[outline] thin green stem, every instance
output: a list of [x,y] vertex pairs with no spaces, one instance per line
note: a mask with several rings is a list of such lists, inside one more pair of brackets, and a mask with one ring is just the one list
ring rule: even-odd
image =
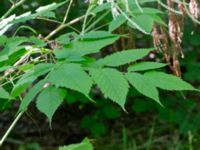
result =
[[117,4],[116,7],[121,14],[127,19],[127,21],[137,28],[139,30],[145,34],[149,34],[147,35],[151,34],[147,32],[143,29],[137,24],[124,12],[122,10]]
[[106,16],[107,16],[110,11],[107,11],[99,17],[98,18],[97,20],[93,22],[90,26],[85,29],[85,32],[87,32],[93,27]]
[[14,4],[13,0],[9,0],[11,4]]
[[86,26],[89,26],[94,20],[95,15],[92,15],[90,18],[90,20],[89,18],[86,24]]
[[95,5],[89,5],[89,6],[86,12],[83,23],[82,28],[81,35],[84,35],[85,34],[85,30],[88,16],[89,16],[90,12],[93,8]]
[[[0,84],[1,87],[6,85],[10,83],[10,81],[7,81],[2,84]],[[21,75],[17,76],[17,77],[13,79],[13,81],[18,79],[22,77],[22,75]]]
[[189,150],[194,150],[193,146],[193,142],[194,136],[191,131],[188,131],[188,138]]
[[174,9],[169,7],[165,4],[162,2],[160,1],[162,0],[157,0],[157,1],[160,5],[168,10],[177,14],[181,14],[179,15],[183,14],[179,11],[175,10]]
[[[20,112],[14,120],[6,132],[3,136],[1,140],[0,141],[0,147],[1,147],[10,133],[17,123],[20,118],[21,118],[24,113],[25,112]],[[14,87],[14,83],[11,77],[10,76],[10,81]],[[19,97],[19,98],[22,102],[22,97],[20,96]]]
[[24,113],[25,112],[20,112],[22,113],[19,113],[10,126],[6,132],[3,136],[0,141],[0,147],[1,147],[10,133],[15,126],[18,121],[22,116]]
[[109,25],[109,23],[105,23],[107,24],[104,24],[93,29],[95,31],[100,29]]
[[141,12],[143,13],[143,10],[138,1],[139,0],[135,0],[136,4],[136,5]]
[[60,31],[65,28],[81,20],[86,16],[84,15],[82,16],[77,18],[65,24],[62,24],[60,25],[54,30],[45,37],[44,40],[48,41],[48,40]]
[[16,8],[23,4],[26,0],[20,0],[19,2],[15,3],[13,3],[13,4],[10,8],[1,18],[2,21],[4,19],[11,14]]
[[62,22],[55,20],[47,18],[41,17],[37,17],[34,19],[42,20],[54,23],[61,24]]
[[80,34],[81,32],[81,31],[70,25],[68,25],[68,28],[70,28],[76,32]]
[[14,33],[12,37],[15,37],[18,32],[22,29],[26,29],[30,31],[36,35],[37,33],[37,31],[31,27],[29,26],[23,25],[19,27],[18,27]]
[[72,6],[73,0],[70,0],[70,2],[64,17],[62,24],[66,24],[65,23],[67,20],[71,6]]

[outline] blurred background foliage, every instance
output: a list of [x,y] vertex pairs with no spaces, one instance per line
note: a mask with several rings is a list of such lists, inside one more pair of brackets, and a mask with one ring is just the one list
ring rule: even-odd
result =
[[[86,136],[92,139],[98,139],[93,141],[99,150],[137,150],[141,149],[150,150],[169,150],[195,150],[200,148],[200,109],[199,96],[192,92],[184,95],[181,93],[165,92],[160,95],[165,108],[161,108],[158,104],[146,98],[132,89],[129,93],[128,99],[126,106],[128,113],[124,113],[119,107],[110,102],[105,100],[101,97],[94,97],[98,100],[96,104],[91,104],[80,94],[73,95],[73,93],[67,96],[66,103],[59,110],[56,114],[52,126],[52,131],[48,127],[48,123],[44,116],[35,111],[34,105],[30,108],[31,116],[25,116],[18,124],[7,141],[2,150],[14,149],[19,150],[53,150],[59,145],[65,145],[82,140]],[[186,20],[183,43],[185,58],[181,60],[181,66],[183,73],[183,78],[191,83],[196,87],[200,87],[200,27],[187,18]],[[63,0],[29,0],[21,7],[14,11],[19,14],[27,11],[34,10],[39,6],[48,4],[54,2],[59,2]],[[44,35],[55,28],[57,24],[34,20],[27,23]],[[76,0],[70,13],[69,19],[78,17],[85,13],[86,9],[86,5],[83,0]],[[141,34],[142,33],[134,32],[136,45],[146,47],[152,44],[152,38]],[[8,107],[9,113],[6,111],[1,112],[0,117],[0,129],[6,128],[9,124],[12,113],[12,109]],[[9,1],[2,0],[0,7],[0,16],[10,7]],[[56,17],[61,20],[65,12],[62,7],[57,10]],[[24,30],[19,32],[19,34],[30,36],[31,32]],[[153,59],[160,59],[160,55],[156,55]],[[61,32],[68,32],[72,29],[66,29]],[[76,24],[75,28],[80,28],[79,24]],[[24,141],[21,139],[27,139]],[[0,103],[5,103],[1,101]]]

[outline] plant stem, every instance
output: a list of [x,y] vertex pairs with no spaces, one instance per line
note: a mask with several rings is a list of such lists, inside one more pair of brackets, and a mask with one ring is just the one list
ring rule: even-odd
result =
[[70,0],[70,2],[64,17],[62,24],[66,24],[65,23],[67,20],[70,9],[72,5],[73,0]]
[[54,23],[59,24],[61,24],[61,22],[56,20],[51,19],[43,17],[37,17],[34,19],[42,20]]
[[194,18],[189,11],[186,5],[187,4],[185,0],[183,0],[183,4],[187,14],[195,23],[200,24],[200,21]]
[[81,35],[84,35],[86,26],[87,19],[89,15],[91,10],[93,9],[94,5],[89,5],[89,6],[86,12],[83,23],[82,28]]
[[6,18],[6,17],[10,15],[10,13],[11,13],[18,7],[23,4],[26,0],[21,0],[18,2],[13,4],[9,10],[1,17],[1,20]]
[[150,33],[147,32],[137,24],[124,12],[122,10],[117,4],[116,7],[119,11],[127,20],[127,21],[137,28],[137,29],[145,34],[149,35]]
[[141,13],[143,13],[143,10],[140,5],[138,1],[139,0],[135,0],[137,6]]
[[[0,147],[1,147],[8,136],[12,130],[15,126],[19,119],[21,118],[25,111],[23,111],[19,113],[14,120],[4,135],[0,141]],[[13,81],[10,77],[10,81],[14,88],[14,86],[15,86]],[[20,96],[19,97],[19,98],[22,102],[22,97]]]
[[86,32],[87,32],[99,22],[106,16],[108,15],[110,11],[107,11],[104,13],[99,17],[98,18],[97,20],[96,20],[89,26],[83,31]]
[[162,2],[160,1],[162,0],[157,0],[158,3],[163,7],[170,11],[180,15],[183,14],[181,12],[169,7],[165,4]]
[[22,113],[19,113],[8,129],[0,141],[0,147],[1,147],[10,133],[15,126],[18,121],[22,116],[24,113],[25,112],[20,112]]
[[71,25],[81,20],[86,16],[84,15],[82,16],[77,18],[65,24],[62,24],[57,27],[57,28],[47,35],[47,36],[43,39],[47,41],[48,40],[57,33],[63,29],[69,26],[70,25]]

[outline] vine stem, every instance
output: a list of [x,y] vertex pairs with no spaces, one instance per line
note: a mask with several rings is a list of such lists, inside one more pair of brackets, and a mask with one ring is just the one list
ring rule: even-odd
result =
[[26,0],[20,0],[19,2],[15,3],[13,3],[13,4],[9,10],[1,17],[1,20],[6,18],[6,17],[10,15],[10,13],[16,9],[18,7],[23,4]]
[[22,116],[24,113],[25,112],[20,112],[14,120],[6,132],[3,136],[0,141],[0,147],[1,147],[10,133],[15,126],[16,124]]

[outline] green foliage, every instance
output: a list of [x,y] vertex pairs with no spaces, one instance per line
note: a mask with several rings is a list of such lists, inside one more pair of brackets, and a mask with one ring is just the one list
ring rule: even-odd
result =
[[103,31],[103,33],[98,31],[99,32],[91,31],[93,32],[84,35],[84,37],[79,38],[73,41],[66,45],[61,49],[56,49],[55,52],[56,58],[61,59],[67,59],[72,60],[78,57],[79,57],[93,53],[97,53],[98,52],[104,47],[116,41],[120,37],[117,35],[115,35],[107,32],[107,33]]
[[26,70],[22,69],[22,67],[25,68],[24,66],[20,67],[19,70],[27,71],[17,82],[14,86],[14,87],[11,93],[12,95],[12,96],[16,97],[18,96],[26,90],[32,83],[34,81],[39,77],[47,73],[51,70],[54,65],[53,64],[45,63],[40,63],[42,64],[34,65],[30,65],[26,66],[28,70]]
[[175,90],[179,91],[184,90],[195,90],[195,88],[193,86],[177,77],[176,77],[172,75],[161,72],[151,71],[153,72],[148,72],[143,75],[153,82],[156,86],[157,87],[158,87],[165,90]]
[[89,140],[87,139],[88,138],[84,139],[81,143],[68,145],[69,146],[60,147],[59,150],[93,150],[93,147]]
[[[97,119],[95,119],[95,116],[84,116],[82,119],[81,126],[82,128],[86,128],[87,129],[91,132],[92,136],[96,137],[97,138],[101,136],[105,135],[105,134],[107,130],[107,128],[105,124],[101,121]],[[91,125],[92,123],[92,127]]]
[[24,145],[20,145],[20,147],[16,150],[42,150],[42,149],[39,144],[34,142],[35,143],[29,143]]
[[105,68],[103,69],[90,69],[90,73],[93,79],[98,86],[101,90],[105,96],[111,99],[115,102],[119,104],[123,109],[125,109],[124,107],[129,86],[123,75],[123,74],[118,71],[114,69],[109,68]]
[[33,13],[29,11],[18,16],[17,16],[14,14],[8,17],[9,18],[4,18],[8,16],[3,16],[0,21],[0,35],[2,35],[14,25],[20,23],[22,23],[26,21],[34,19],[38,17],[44,17],[51,18],[55,18],[55,13],[52,11],[66,3],[68,0],[65,1],[60,3],[56,3],[48,4],[49,5],[39,7],[34,13]]
[[[108,101],[117,103],[125,112],[127,99],[130,104],[130,99],[133,95],[134,99],[132,108],[136,113],[140,113],[156,109],[163,120],[178,124],[182,132],[191,130],[195,131],[198,127],[194,127],[189,121],[199,123],[199,113],[193,119],[188,119],[183,116],[188,114],[180,109],[174,110],[169,108],[172,105],[167,103],[163,100],[163,97],[159,98],[159,89],[174,91],[199,91],[190,84],[180,78],[170,74],[165,73],[167,64],[150,61],[148,57],[150,52],[155,52],[155,48],[147,48],[153,46],[149,44],[143,48],[128,49],[126,48],[120,49],[120,40],[125,39],[125,41],[127,36],[123,34],[114,34],[122,25],[132,29],[147,34],[151,33],[155,22],[164,26],[167,26],[161,17],[164,13],[156,8],[146,7],[147,3],[157,1],[155,0],[142,0],[138,3],[146,6],[140,8],[136,1],[129,0],[130,10],[127,10],[125,1],[117,1],[117,16],[113,11],[113,4],[107,3],[100,5],[95,5],[87,9],[87,13],[82,16],[82,8],[78,14],[68,15],[71,5],[64,14],[65,19],[60,20],[61,15],[55,11],[59,7],[67,5],[68,0],[58,3],[54,3],[39,7],[33,11],[24,12],[17,13],[12,15],[11,13],[15,8],[0,18],[0,72],[2,77],[0,79],[0,108],[2,108],[13,99],[20,100],[20,106],[17,114],[25,112],[33,100],[36,100],[36,105],[38,110],[46,115],[50,123],[55,112],[64,101],[71,105],[78,102],[84,104],[79,107],[80,109],[91,102],[95,102],[94,105],[100,107],[91,115],[84,114],[81,122],[81,126],[88,129],[96,137],[103,135],[107,132],[108,128],[105,123],[105,120],[113,120],[118,118],[121,114],[120,109]],[[81,143],[62,147],[58,150],[92,150],[93,147],[87,138]],[[191,79],[194,74],[199,72],[199,67],[198,62],[192,62],[188,61],[185,65],[187,71],[185,75],[186,79]],[[39,24],[39,20],[48,21],[52,23],[49,27],[44,25],[45,31],[42,29],[34,29],[28,24]],[[198,35],[192,38],[191,43],[198,46]],[[17,28],[19,24],[25,24],[29,21],[27,26]],[[56,30],[50,31],[54,26],[53,23],[58,24]],[[152,103],[147,97],[153,100],[159,105]],[[198,76],[193,81],[200,81]],[[114,44],[117,48],[117,52],[114,51]],[[31,34],[37,34],[41,32],[42,36],[36,35]],[[77,21],[82,23],[74,25]],[[160,105],[168,108],[165,110]],[[69,19],[73,19],[67,23],[66,23]],[[179,122],[184,122],[183,126]],[[154,70],[160,69],[159,72]],[[23,32],[19,32],[23,30],[27,29]],[[138,94],[134,96],[134,92]]]
[[129,50],[125,50],[121,52],[117,52],[111,55],[97,61],[97,64],[103,66],[108,66],[115,67],[126,64],[132,62],[137,61],[135,60],[141,59],[145,56],[151,51],[154,49],[152,48],[148,49],[139,49]]
[[37,108],[47,116],[50,122],[52,121],[53,114],[54,114],[57,109],[61,104],[62,103],[66,93],[65,92],[64,90],[55,88],[56,87],[50,86],[48,87],[41,92],[37,99]]
[[37,78],[31,75],[29,74],[31,73],[26,73],[28,74],[24,74],[21,78],[21,80],[20,78],[14,87],[11,94],[12,94],[12,96],[16,97],[18,96],[26,90],[32,83],[32,82]]
[[126,76],[129,81],[138,91],[139,92],[144,95],[154,100],[160,104],[161,104],[159,98],[159,94],[157,89],[154,83],[143,75],[142,75],[138,73],[127,73]]
[[111,32],[118,28],[123,24],[126,22],[126,17],[125,19],[123,15],[119,15],[118,17],[117,15],[117,18],[111,22],[110,21],[109,28],[110,33]]
[[134,17],[134,22],[142,28],[145,32],[150,33],[153,27],[154,21],[152,18],[146,15],[141,15]]
[[44,86],[46,82],[45,80],[41,80],[40,82],[36,83],[26,95],[23,99],[20,105],[19,111],[25,111],[29,105],[32,101],[43,88],[43,86]]
[[0,98],[3,99],[9,99],[9,100],[14,98],[12,97],[11,97],[9,93],[4,89],[1,87],[0,88]]
[[[22,102],[19,111],[26,110],[26,108],[41,90],[44,95],[48,93],[44,92],[43,86],[49,83],[55,85],[57,88],[62,87],[80,92],[90,99],[90,92],[93,85],[96,83],[106,98],[109,98],[121,106],[125,110],[126,99],[129,88],[127,80],[142,94],[153,99],[160,104],[157,87],[168,90],[195,90],[191,85],[183,81],[177,77],[160,72],[148,72],[143,75],[134,72],[125,74],[116,68],[109,68],[104,66],[116,67],[134,62],[146,56],[149,52],[153,50],[152,48],[146,49],[140,49],[126,50],[112,54],[103,58],[97,60],[89,61],[89,57],[86,58],[85,55],[98,52],[102,48],[116,41],[119,37],[118,35],[112,34],[106,31],[92,31],[82,36],[78,37],[60,49],[56,49],[54,52],[56,56],[60,61],[54,62],[56,64],[50,63],[41,63],[34,65],[28,65],[27,69],[23,66],[16,68],[25,72],[21,78],[17,82],[12,91],[12,96],[17,97],[22,93],[37,79],[41,76],[46,76],[45,79],[36,84],[27,94]],[[50,103],[51,99],[43,99],[39,96],[38,108],[47,115],[50,120],[56,110],[61,103],[60,99],[55,100],[56,106],[55,104],[53,109],[50,105],[55,103]],[[137,70],[137,64],[136,64],[128,68],[129,71],[139,71],[164,67],[166,64],[146,62],[142,64],[140,62]],[[51,112],[49,108],[42,109],[45,103],[49,105],[52,109]],[[41,52],[50,51],[43,48],[39,48]],[[16,44],[21,44],[25,40],[21,40]]]
[[85,73],[83,69],[79,64],[71,63],[62,63],[64,64],[59,64],[57,68],[55,69],[49,74],[48,81],[53,84],[57,87],[63,87],[70,88],[70,89],[78,91],[82,93],[87,96],[88,96],[92,85],[92,81],[89,76]]
[[166,66],[166,64],[154,62],[139,62],[141,63],[137,63],[129,67],[128,70],[129,72],[134,71],[143,71],[156,69],[161,68]]

